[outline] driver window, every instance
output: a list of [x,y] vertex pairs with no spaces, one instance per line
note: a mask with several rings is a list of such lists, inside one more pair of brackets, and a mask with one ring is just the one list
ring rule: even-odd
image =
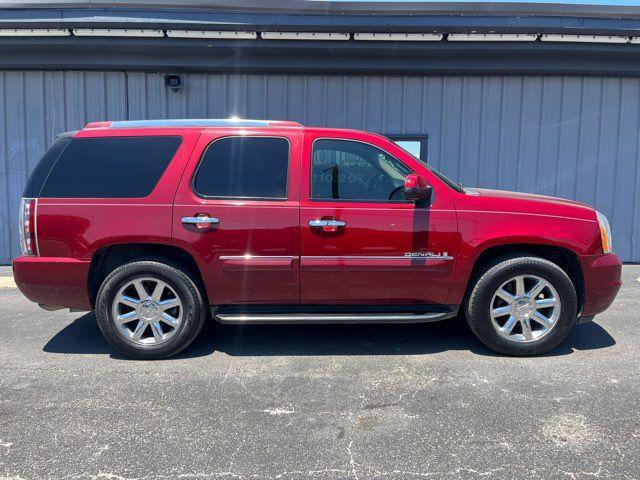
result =
[[346,140],[320,139],[313,143],[311,198],[327,200],[390,201],[405,201],[403,188],[405,177],[412,171],[392,156],[385,152],[369,144]]

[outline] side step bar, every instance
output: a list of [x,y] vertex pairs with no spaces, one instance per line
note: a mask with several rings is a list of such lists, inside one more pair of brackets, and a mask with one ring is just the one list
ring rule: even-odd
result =
[[323,324],[344,323],[348,324],[369,323],[422,323],[440,321],[455,316],[455,312],[431,312],[427,313],[296,313],[284,313],[280,314],[274,313],[214,313],[215,319],[224,324],[293,324],[300,323]]

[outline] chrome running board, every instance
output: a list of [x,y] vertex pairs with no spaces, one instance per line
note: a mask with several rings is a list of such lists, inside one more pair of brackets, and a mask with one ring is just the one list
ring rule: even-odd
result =
[[321,324],[344,323],[350,324],[363,323],[417,323],[434,322],[455,316],[455,312],[429,312],[427,313],[281,313],[213,313],[217,321],[227,324],[277,324],[306,323]]

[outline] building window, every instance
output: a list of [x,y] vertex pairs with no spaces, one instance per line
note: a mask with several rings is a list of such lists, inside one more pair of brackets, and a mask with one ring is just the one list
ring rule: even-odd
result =
[[389,134],[385,136],[402,148],[425,164],[427,163],[427,157],[428,135],[395,134]]

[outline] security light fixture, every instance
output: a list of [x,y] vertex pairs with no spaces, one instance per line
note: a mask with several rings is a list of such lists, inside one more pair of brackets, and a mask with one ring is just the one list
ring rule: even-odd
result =
[[172,74],[168,75],[165,75],[165,85],[169,88],[174,92],[178,92],[182,88],[183,84],[183,80],[181,75]]
[[83,28],[81,29],[72,29],[74,36],[106,37],[141,37],[146,38],[155,37],[157,38],[165,36],[163,30],[147,29],[113,29],[107,28],[103,29]]
[[262,32],[261,35],[262,39],[269,40],[309,40],[340,41],[349,40],[350,36],[350,33],[328,32]]
[[257,33],[249,31],[217,31],[195,30],[167,30],[166,33],[168,38],[183,38],[206,39],[257,39]]

